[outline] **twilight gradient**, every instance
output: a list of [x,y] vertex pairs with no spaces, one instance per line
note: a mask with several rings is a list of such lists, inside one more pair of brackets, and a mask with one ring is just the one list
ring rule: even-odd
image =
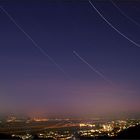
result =
[[[140,49],[121,36],[106,24],[86,0],[68,0],[70,1],[63,0],[59,1],[55,0],[41,0],[43,1],[35,0],[26,1],[10,0],[1,0],[0,4],[15,20],[35,41],[43,49],[65,70],[66,75],[61,72],[51,61],[36,49],[32,43],[15,25],[1,9],[0,12],[0,113],[27,113],[31,115],[38,115],[57,116],[61,115],[68,116],[83,116],[110,116],[114,115],[123,116],[138,116],[140,112],[140,85]],[[92,1],[101,13],[117,28],[131,39],[140,44],[140,27],[137,26],[121,14],[113,5],[109,0],[103,1],[96,1]],[[140,23],[140,2],[136,1],[114,1],[117,6],[122,9],[128,15],[135,20]],[[101,77],[76,57],[73,53],[74,50],[80,54],[88,63],[100,71],[104,76],[114,82],[112,86]]]

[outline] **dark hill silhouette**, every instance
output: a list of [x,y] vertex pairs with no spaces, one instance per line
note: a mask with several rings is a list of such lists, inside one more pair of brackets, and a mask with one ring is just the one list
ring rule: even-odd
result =
[[8,139],[6,140],[14,139],[18,139],[11,136],[12,135],[0,133],[0,139]]
[[129,129],[124,130],[117,135],[116,139],[140,139],[140,125],[136,125],[138,126],[127,128]]

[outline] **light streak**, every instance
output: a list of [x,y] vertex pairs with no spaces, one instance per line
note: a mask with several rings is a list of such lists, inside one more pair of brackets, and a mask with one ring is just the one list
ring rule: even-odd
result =
[[100,11],[99,13],[99,11],[93,4],[90,0],[89,1],[90,4],[94,9],[106,23],[119,34],[126,39],[136,46],[139,47],[140,47],[140,44],[137,43],[128,37],[120,31],[109,22],[101,13]]
[[72,52],[83,62],[94,72],[97,74],[107,82],[111,84],[113,84],[112,81],[111,81],[104,76],[103,74],[90,64],[83,58],[75,51]]
[[9,13],[1,6],[0,7],[0,8],[9,18],[16,26],[27,38],[31,41],[35,48],[37,48],[45,57],[49,57],[48,58],[60,71],[66,75],[65,71],[63,69],[60,65],[56,63],[54,59],[45,52],[47,51],[43,51],[45,50],[39,46],[27,32],[21,27]]
[[135,24],[140,27],[140,24],[132,18],[129,16],[122,10],[112,1],[114,0],[110,0],[111,2],[114,6],[114,8],[115,6],[117,10],[124,16],[128,19]]

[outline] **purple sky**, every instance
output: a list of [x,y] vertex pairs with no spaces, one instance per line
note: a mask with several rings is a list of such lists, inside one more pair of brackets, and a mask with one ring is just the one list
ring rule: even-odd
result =
[[[140,89],[139,85],[140,81],[140,48],[136,46],[121,36],[106,23],[86,0],[85,1],[81,0],[77,1],[72,0],[68,1],[43,1],[36,0],[34,1],[2,0],[0,4],[16,22],[35,42],[45,52],[45,56],[35,45],[11,20],[1,8],[0,11],[0,110],[1,114],[5,112],[12,113],[16,113],[25,112],[29,114],[45,115],[49,116],[66,115],[105,116],[110,116],[115,114],[127,116],[128,115],[134,116],[139,114],[140,110],[139,106],[140,94]],[[140,44],[139,38],[140,34],[140,28],[119,12],[110,1],[98,2],[92,1],[96,7],[109,21],[116,28],[134,41]],[[120,2],[118,1],[114,3],[125,12],[129,16],[139,23],[140,23],[140,9],[139,11],[140,2]],[[94,71],[86,64],[81,61],[72,51],[75,51],[94,68],[103,74],[107,79],[111,80],[113,84],[110,84]],[[64,70],[64,74],[46,55],[47,54]]]

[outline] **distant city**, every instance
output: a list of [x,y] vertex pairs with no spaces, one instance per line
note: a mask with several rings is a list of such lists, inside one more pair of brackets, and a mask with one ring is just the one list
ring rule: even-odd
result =
[[44,139],[65,140],[77,140],[84,139],[89,138],[87,139],[109,138],[113,138],[119,134],[120,132],[132,127],[139,126],[140,124],[140,120],[136,119],[129,119],[117,120],[119,119],[113,120],[101,119],[97,118],[83,119],[68,119],[70,118],[62,119],[58,118],[52,119],[36,117],[37,118],[22,117],[18,117],[11,115],[13,116],[9,116],[5,119],[1,118],[0,123],[0,134],[2,134],[6,136],[10,136],[12,140],[13,139],[31,140],[36,139]]

